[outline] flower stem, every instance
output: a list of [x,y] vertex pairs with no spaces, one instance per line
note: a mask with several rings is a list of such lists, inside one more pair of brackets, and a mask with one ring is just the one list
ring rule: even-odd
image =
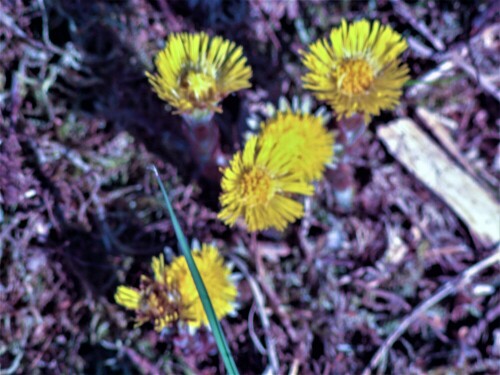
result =
[[198,173],[202,176],[214,181],[218,181],[220,177],[218,169],[221,165],[222,155],[220,148],[219,128],[213,119],[213,112],[200,113],[202,114],[183,115],[184,122],[183,131],[184,135],[188,141],[194,161],[198,168]]
[[337,203],[341,209],[348,212],[352,210],[355,190],[354,181],[354,170],[350,161],[350,155],[364,132],[366,128],[366,124],[362,115],[357,114],[347,118],[343,118],[339,120],[339,126],[338,143],[342,149],[341,155],[338,158],[334,167],[327,170],[326,175],[331,184]]

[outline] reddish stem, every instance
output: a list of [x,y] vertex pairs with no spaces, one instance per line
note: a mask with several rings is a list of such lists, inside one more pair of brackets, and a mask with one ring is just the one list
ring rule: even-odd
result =
[[224,164],[224,158],[220,148],[219,128],[211,115],[200,119],[193,118],[188,116],[183,116],[185,121],[183,128],[183,132],[190,145],[191,153],[195,162],[199,169],[199,173],[210,180],[217,181],[220,179],[219,167]]
[[339,131],[337,139],[337,143],[342,146],[342,152],[337,161],[335,169],[327,169],[326,176],[331,183],[338,205],[347,211],[351,210],[354,197],[354,171],[349,159],[351,153],[364,131],[366,127],[363,116],[358,114],[350,117],[339,120],[338,127]]

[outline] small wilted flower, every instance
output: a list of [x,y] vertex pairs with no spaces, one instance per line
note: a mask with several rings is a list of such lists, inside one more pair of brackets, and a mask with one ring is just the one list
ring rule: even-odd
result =
[[[228,315],[233,314],[236,310],[236,305],[235,301],[238,293],[234,278],[231,274],[231,269],[224,262],[216,247],[207,244],[203,244],[201,250],[193,250],[192,253],[194,260],[202,278],[206,288],[216,315],[219,320]],[[193,279],[190,273],[186,260],[184,256],[179,256],[172,261],[167,271],[169,277],[176,281],[183,305],[186,306],[186,312],[190,319],[186,322],[190,328],[198,328],[203,325],[209,326],[208,319],[204,309]]]
[[293,194],[313,195],[313,186],[302,180],[300,174],[293,170],[294,156],[286,145],[274,136],[270,135],[260,139],[255,136],[250,137],[245,146],[243,152],[237,152],[231,161],[229,166],[224,169],[221,185],[222,191],[220,198],[222,209],[218,216],[222,220],[227,224],[233,225],[239,217],[243,217],[249,231],[263,230],[272,227],[283,231],[288,224],[303,216],[303,205],[289,196]]
[[302,52],[304,64],[309,71],[302,78],[305,88],[312,90],[318,99],[327,101],[340,117],[349,117],[356,113],[363,113],[367,123],[370,116],[379,114],[380,110],[393,108],[398,104],[402,91],[402,87],[409,78],[409,69],[405,64],[401,64],[399,55],[407,49],[407,42],[389,26],[382,26],[377,20],[371,24],[365,19],[348,25],[343,19],[341,26],[332,30],[329,37],[320,40],[310,45],[309,52]]
[[[118,287],[115,296],[116,303],[136,312],[137,327],[149,321],[154,322],[155,330],[159,332],[164,328],[180,322],[186,324],[191,328],[198,328],[203,325],[208,326],[208,320],[194,282],[184,257],[177,257],[169,266],[165,266],[163,254],[158,257],[153,257],[152,264],[154,280],[142,275],[139,289],[122,285]],[[202,250],[194,250],[192,254],[208,293],[218,320],[236,311],[235,301],[238,293],[230,268],[226,266],[218,251],[214,246],[203,244]]]
[[154,273],[154,279],[151,279],[146,276],[142,275],[139,289],[134,288],[122,285],[118,287],[114,297],[117,304],[121,305],[130,310],[135,310],[137,326],[141,325],[149,321],[154,323],[155,330],[159,332],[164,328],[169,326],[179,321],[190,321],[189,312],[183,302],[181,294],[179,293],[177,281],[167,277],[163,254],[157,258],[153,256],[152,266]]
[[249,80],[252,76],[252,72],[243,53],[243,49],[232,42],[219,37],[210,37],[205,33],[175,33],[168,36],[165,48],[156,55],[155,62],[157,74],[146,73],[149,81],[160,98],[177,108],[177,113],[191,114],[195,112],[220,112],[219,102],[231,93],[251,86]]
[[325,128],[324,123],[324,118],[321,116],[316,116],[306,112],[296,111],[290,109],[277,112],[275,116],[269,119],[261,124],[261,140],[264,140],[271,135],[280,140],[293,156],[293,161],[292,166],[294,171],[297,171],[301,178],[308,182],[321,179],[326,165],[332,162],[334,152],[334,135]]

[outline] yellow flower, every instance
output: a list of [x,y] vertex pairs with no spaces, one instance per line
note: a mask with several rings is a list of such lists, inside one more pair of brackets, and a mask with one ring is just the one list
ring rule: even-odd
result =
[[118,287],[114,297],[117,304],[121,305],[128,309],[136,311],[136,327],[150,321],[154,323],[155,330],[159,332],[164,328],[169,326],[180,320],[189,322],[192,318],[182,301],[182,297],[178,289],[177,281],[166,276],[163,254],[157,258],[153,257],[152,266],[154,273],[154,280],[142,275],[139,289],[134,288],[122,285]]
[[376,20],[372,25],[366,20],[362,20],[349,25],[343,20],[340,28],[331,29],[330,38],[325,38],[312,44],[309,52],[302,51],[303,62],[309,71],[302,78],[304,87],[313,91],[318,99],[327,101],[340,117],[349,117],[356,113],[364,113],[366,123],[372,115],[378,115],[382,109],[392,109],[398,104],[402,91],[402,87],[409,78],[409,69],[405,64],[401,65],[399,55],[406,50],[407,44],[400,34],[392,30],[390,26],[383,26]]
[[221,111],[218,103],[230,93],[251,86],[249,80],[252,76],[252,72],[243,53],[243,49],[234,43],[217,36],[211,38],[205,33],[176,33],[169,35],[165,48],[156,55],[155,62],[158,74],[145,73],[149,81],[157,95],[177,109],[177,113],[183,113],[190,114],[196,111]]
[[[225,265],[223,260],[216,247],[207,244],[203,244],[201,250],[193,250],[192,253],[194,260],[202,278],[206,288],[216,315],[219,320],[226,316],[235,312],[236,308],[235,302],[238,292],[229,267]],[[186,260],[183,255],[174,259],[168,268],[167,273],[169,277],[176,281],[183,304],[186,308],[190,319],[187,323],[190,328],[198,328],[203,325],[208,326],[209,322],[204,309],[193,279],[190,273]]]
[[[208,320],[186,261],[183,256],[177,257],[169,266],[165,266],[163,254],[157,258],[153,256],[152,265],[154,280],[142,275],[139,289],[122,285],[118,287],[115,296],[116,303],[136,312],[136,321],[138,326],[150,321],[154,322],[155,330],[159,332],[164,328],[179,322],[183,322],[191,328],[198,328],[203,325],[209,326]],[[218,251],[214,246],[203,244],[201,250],[194,250],[192,254],[205,285],[218,320],[236,311],[236,305],[235,301],[238,293],[230,268],[226,266]]]
[[250,137],[245,146],[243,152],[237,152],[231,161],[229,166],[224,169],[221,185],[222,191],[220,198],[222,209],[218,216],[222,220],[227,224],[233,225],[239,217],[244,217],[249,231],[263,230],[272,227],[283,231],[287,224],[303,216],[303,204],[289,197],[290,194],[298,194],[311,195],[313,191],[313,186],[301,180],[299,172],[293,170],[294,158],[288,147],[274,136],[270,135],[259,140],[256,136]]
[[333,155],[334,135],[325,128],[322,116],[315,116],[309,113],[296,112],[289,110],[284,112],[278,112],[274,118],[271,118],[261,124],[261,139],[264,139],[270,135],[272,135],[285,145],[293,156],[293,169],[299,173],[302,179],[308,182],[321,179],[326,165],[332,162]]

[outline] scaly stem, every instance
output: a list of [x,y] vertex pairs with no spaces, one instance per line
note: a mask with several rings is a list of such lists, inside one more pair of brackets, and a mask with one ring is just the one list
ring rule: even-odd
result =
[[220,148],[219,129],[213,118],[213,112],[200,112],[188,115],[182,115],[184,121],[183,132],[190,145],[191,153],[199,169],[199,174],[211,180],[218,181],[220,177],[218,170],[221,165],[220,160],[221,153]]
[[350,154],[365,130],[366,126],[362,115],[357,114],[349,118],[344,118],[339,121],[339,133],[337,138],[337,142],[342,148],[342,153],[338,158],[335,167],[327,170],[326,175],[332,186],[337,203],[344,211],[350,211],[352,208],[355,190],[354,185],[354,171],[350,161]]

